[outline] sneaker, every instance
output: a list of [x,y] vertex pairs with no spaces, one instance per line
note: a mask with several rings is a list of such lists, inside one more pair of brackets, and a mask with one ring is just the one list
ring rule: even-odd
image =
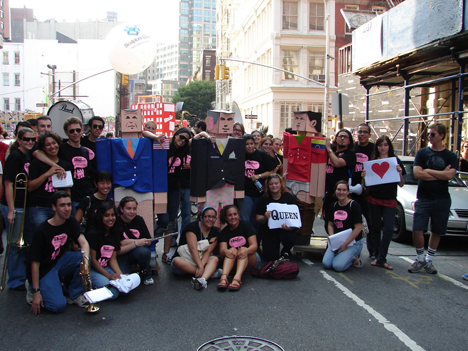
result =
[[26,281],[27,294],[26,295],[26,300],[29,305],[32,305],[33,297],[33,292],[32,294],[31,290],[29,282],[30,281]]
[[421,262],[416,259],[408,270],[409,273],[417,273],[424,269],[427,264],[426,260]]
[[462,279],[467,280],[468,282],[468,273],[463,275],[462,274]]
[[144,285],[153,285],[154,283],[154,282],[153,278],[150,278],[143,281]]
[[222,273],[222,269],[220,268],[216,270],[210,278],[211,279],[216,279],[221,277]]
[[433,264],[432,261],[431,262],[427,262],[424,268],[427,273],[432,274],[436,274],[438,273]]
[[177,245],[177,240],[176,236],[173,236],[171,240],[171,247],[177,247],[178,243]]
[[83,294],[81,294],[75,299],[67,298],[67,303],[70,304],[75,304],[83,308],[88,307],[90,304],[90,302],[85,298]]
[[198,278],[192,277],[191,283],[193,288],[197,290],[199,290],[203,288],[206,289],[207,287],[207,283],[205,279],[206,278]]
[[162,262],[163,262],[170,265],[172,262],[172,255],[169,253],[164,253],[162,256]]

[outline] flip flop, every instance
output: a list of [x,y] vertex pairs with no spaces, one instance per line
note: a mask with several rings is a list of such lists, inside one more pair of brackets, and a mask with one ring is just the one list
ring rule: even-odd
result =
[[228,289],[234,291],[238,291],[241,287],[242,283],[239,279],[235,278],[234,277],[230,285],[229,283]]
[[353,262],[353,267],[359,268],[363,267],[363,263],[362,262],[360,259],[355,259]]
[[[229,287],[227,286],[230,286],[229,281],[227,280],[227,276],[226,274],[222,274],[218,284],[217,283],[217,288],[221,290],[221,289],[225,289]],[[223,278],[224,275],[226,278]]]
[[380,264],[375,261],[371,263],[371,265],[376,267],[383,268],[387,270],[393,270],[393,267],[391,266],[387,263]]

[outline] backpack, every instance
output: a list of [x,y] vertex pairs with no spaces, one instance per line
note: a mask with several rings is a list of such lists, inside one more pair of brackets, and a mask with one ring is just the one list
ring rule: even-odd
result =
[[282,257],[275,261],[270,261],[260,269],[252,270],[251,273],[252,276],[263,278],[282,279],[294,279],[298,275],[299,271],[299,266],[295,263],[285,259]]

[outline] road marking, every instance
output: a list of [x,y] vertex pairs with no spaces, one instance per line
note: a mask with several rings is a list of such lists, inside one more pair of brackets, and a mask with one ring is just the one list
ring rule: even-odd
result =
[[347,288],[336,280],[322,269],[321,272],[324,278],[334,283],[344,294],[355,302],[359,306],[363,308],[370,314],[389,331],[395,335],[399,339],[410,349],[416,351],[421,351],[425,350],[414,341],[395,325],[391,323],[382,315],[375,310]]
[[349,283],[352,284],[354,284],[354,282],[343,273],[339,273],[339,275]]
[[[452,278],[438,272],[438,274],[436,274],[445,280],[448,281],[461,288],[468,290],[468,286]],[[408,263],[412,263],[415,261],[406,257],[400,256],[400,258],[404,260],[410,262]]]
[[[386,271],[386,273],[391,275],[392,279],[405,281],[406,282],[413,287],[419,290],[419,286],[417,284],[421,283],[424,284],[429,284],[432,282],[433,278],[428,276],[417,275],[413,275],[410,279],[410,277],[403,277],[394,272]],[[413,278],[416,278],[414,282],[414,283],[409,280]]]

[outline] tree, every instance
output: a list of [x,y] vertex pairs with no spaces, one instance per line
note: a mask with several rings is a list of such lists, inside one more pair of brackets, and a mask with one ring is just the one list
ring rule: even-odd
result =
[[[183,109],[203,120],[205,119],[208,110],[212,109],[211,103],[216,100],[216,83],[211,81],[192,81],[187,85],[181,86],[173,98],[172,102],[175,103],[182,101],[184,102]],[[194,124],[194,121],[189,121],[190,125]]]

